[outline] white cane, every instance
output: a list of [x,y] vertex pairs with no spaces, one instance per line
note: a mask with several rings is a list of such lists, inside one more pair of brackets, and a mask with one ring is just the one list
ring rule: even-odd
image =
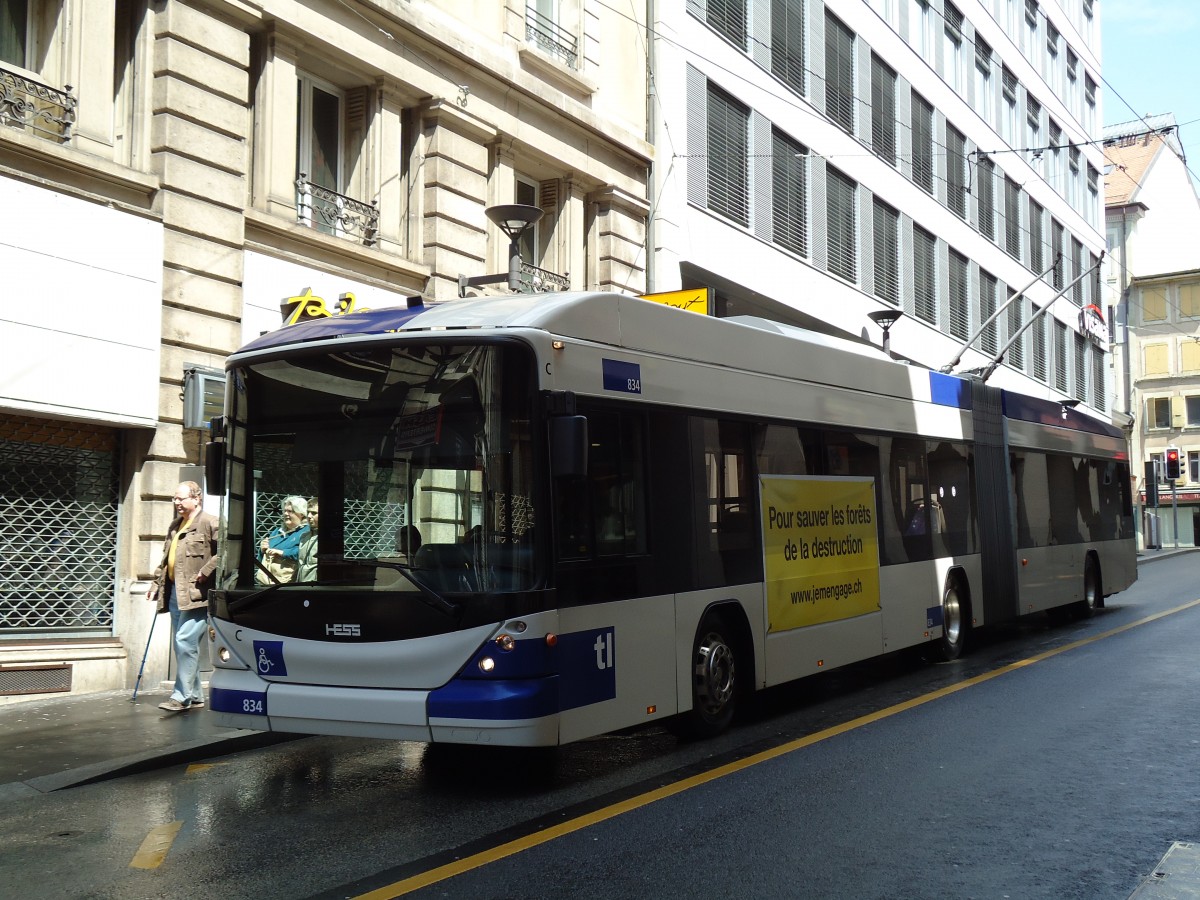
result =
[[135,701],[143,674],[147,656],[153,634],[154,626],[159,615],[156,610],[151,626],[136,682],[131,698],[131,702]]

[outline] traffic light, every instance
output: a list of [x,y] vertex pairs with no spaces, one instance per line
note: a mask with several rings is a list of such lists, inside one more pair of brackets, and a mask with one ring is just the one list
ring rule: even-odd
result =
[[1180,452],[1178,448],[1172,447],[1167,447],[1165,455],[1165,459],[1166,477],[1168,481],[1177,481],[1181,476]]

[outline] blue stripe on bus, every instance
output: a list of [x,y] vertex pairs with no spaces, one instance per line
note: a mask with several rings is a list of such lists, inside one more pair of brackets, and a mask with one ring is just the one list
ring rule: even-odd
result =
[[931,397],[932,402],[938,405],[954,407],[966,410],[972,409],[973,404],[969,382],[956,376],[930,371],[929,378]]
[[267,716],[267,693],[261,692],[234,690],[214,687],[210,691],[209,705],[212,711],[217,712],[263,716]]
[[477,719],[502,721],[532,719],[552,715],[558,712],[559,679],[556,675],[538,679],[498,680],[457,679],[428,694],[427,711],[430,719]]
[[302,322],[280,328],[262,335],[243,346],[242,351],[259,350],[270,347],[343,335],[366,334],[377,334],[395,331],[429,309],[421,305],[410,308],[391,308],[365,311],[341,316],[334,316]]
[[1065,418],[1063,414],[1064,407],[1060,401],[1039,399],[1005,391],[1003,395],[1003,411],[1006,418],[1064,428],[1070,430],[1092,433],[1123,439],[1125,435],[1121,429],[1084,413],[1070,411]]

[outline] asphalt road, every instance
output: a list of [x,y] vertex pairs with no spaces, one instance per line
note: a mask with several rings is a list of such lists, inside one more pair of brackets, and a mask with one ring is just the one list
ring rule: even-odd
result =
[[548,754],[481,755],[398,743],[316,738],[11,803],[0,817],[0,896],[28,898],[270,898],[390,896],[500,898],[587,897],[1128,898],[1176,840],[1200,840],[1200,681],[1195,648],[1200,642],[1199,555],[1189,554],[1144,566],[1138,583],[1092,619],[1052,628],[1041,616],[986,635],[964,661],[930,666],[908,653],[826,674],[767,694],[756,717],[712,742],[681,743],[657,728],[600,738]]

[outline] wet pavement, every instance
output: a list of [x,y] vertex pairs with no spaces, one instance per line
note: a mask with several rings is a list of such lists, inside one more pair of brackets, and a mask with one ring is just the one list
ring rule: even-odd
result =
[[[295,739],[300,735],[235,730],[217,726],[206,708],[171,714],[157,708],[170,696],[168,690],[140,691],[134,699],[131,689],[26,701],[0,706],[0,802],[19,796],[44,793],[134,773],[197,761]],[[1139,553],[1139,565],[1197,550],[1199,548],[1167,548]]]

